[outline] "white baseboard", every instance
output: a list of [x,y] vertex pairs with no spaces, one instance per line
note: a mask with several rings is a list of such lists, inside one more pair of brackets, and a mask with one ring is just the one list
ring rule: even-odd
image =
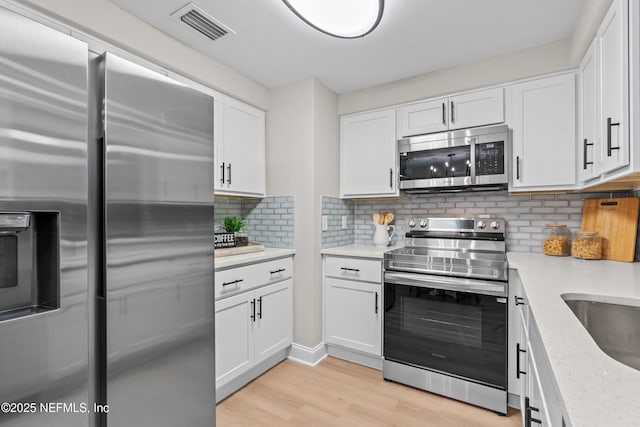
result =
[[325,346],[323,342],[312,348],[308,347],[295,343],[292,344],[289,356],[288,358],[293,361],[314,367],[327,356],[327,352]]

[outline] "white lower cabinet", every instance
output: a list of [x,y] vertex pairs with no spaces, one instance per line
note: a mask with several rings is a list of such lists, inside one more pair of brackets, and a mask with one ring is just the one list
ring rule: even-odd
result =
[[[251,379],[251,370],[290,346],[292,342],[292,281],[289,269],[289,278],[264,286],[259,286],[249,290],[216,300],[215,305],[215,348],[216,386],[217,390],[237,379],[242,378],[235,388],[239,388]],[[257,268],[256,264],[236,269],[238,277],[246,277]],[[225,389],[223,395],[227,395],[234,390]],[[270,268],[270,262],[265,262],[265,266]],[[292,263],[288,257],[284,263]]]
[[324,311],[325,323],[324,337],[326,343],[378,357],[382,357],[382,262],[377,260],[327,256],[325,260],[325,307]]
[[215,351],[216,383],[218,387],[248,370],[254,358],[253,354],[254,341],[252,335],[252,326],[250,300],[246,294],[241,294],[216,302],[215,323]]
[[563,412],[561,398],[545,352],[544,346],[538,332],[519,278],[517,271],[511,270],[509,274],[509,288],[510,296],[509,319],[510,325],[509,350],[514,357],[509,356],[509,394],[519,394],[520,404],[524,427],[541,426],[562,427],[569,424],[563,419]]
[[342,346],[374,355],[381,356],[381,321],[382,315],[380,307],[381,295],[381,288],[380,284],[374,284],[329,278],[325,282],[326,300],[325,314],[326,312],[325,337],[326,342]]

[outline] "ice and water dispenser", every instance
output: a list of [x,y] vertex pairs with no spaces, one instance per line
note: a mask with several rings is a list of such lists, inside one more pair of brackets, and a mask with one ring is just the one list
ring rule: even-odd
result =
[[59,212],[31,212],[0,212],[0,321],[59,308],[60,259],[59,248]]

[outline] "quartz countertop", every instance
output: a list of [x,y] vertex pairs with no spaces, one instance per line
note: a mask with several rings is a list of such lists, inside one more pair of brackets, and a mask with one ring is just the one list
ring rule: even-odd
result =
[[346,256],[355,257],[377,259],[383,259],[385,253],[389,251],[401,247],[399,246],[378,247],[373,245],[355,244],[341,246],[330,248],[322,249],[320,254],[325,255]]
[[570,294],[575,298],[630,305],[640,306],[640,264],[598,260],[582,260],[569,257],[556,257],[527,253],[508,253],[509,267],[517,269],[532,313],[541,337],[570,422],[574,427],[591,426],[640,426],[640,372],[617,361],[602,351],[563,300],[562,294]]
[[291,256],[295,254],[295,250],[291,249],[265,248],[265,251],[254,252],[215,258],[214,262],[215,266],[215,271],[261,262]]

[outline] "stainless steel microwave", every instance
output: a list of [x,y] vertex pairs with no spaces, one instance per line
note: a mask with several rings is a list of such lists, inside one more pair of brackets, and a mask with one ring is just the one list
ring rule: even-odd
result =
[[408,192],[419,193],[423,192],[500,190],[507,189],[509,180],[510,134],[507,125],[501,125],[458,130],[441,133],[415,136],[397,141],[400,160],[400,189]]

